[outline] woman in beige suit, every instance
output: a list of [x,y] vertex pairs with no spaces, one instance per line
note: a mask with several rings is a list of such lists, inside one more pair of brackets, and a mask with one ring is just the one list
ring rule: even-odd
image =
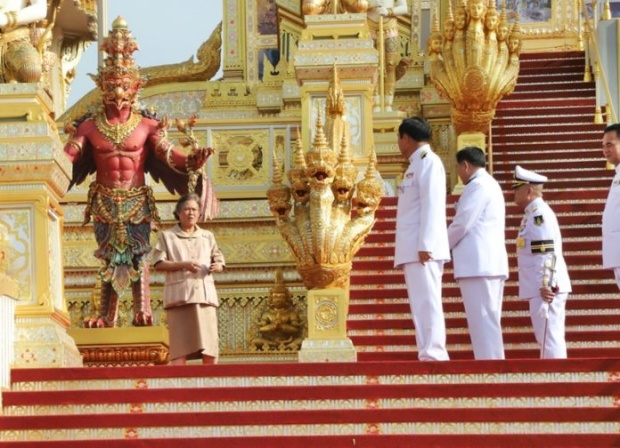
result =
[[219,249],[212,232],[201,229],[197,224],[200,207],[200,198],[195,194],[186,194],[178,200],[174,213],[178,223],[170,229],[160,233],[153,254],[153,261],[155,269],[166,273],[164,288],[164,307],[167,313],[170,341],[170,354],[171,364],[185,364],[187,359],[202,358],[203,364],[216,364],[219,352],[219,345],[216,309],[219,303],[212,272],[223,272],[225,265],[224,256]]

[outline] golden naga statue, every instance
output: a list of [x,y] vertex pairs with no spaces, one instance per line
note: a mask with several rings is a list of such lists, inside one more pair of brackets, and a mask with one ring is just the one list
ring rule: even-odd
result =
[[305,15],[335,14],[342,13],[365,13],[368,8],[368,0],[302,0],[302,10]]
[[521,49],[521,33],[517,15],[511,28],[507,20],[505,0],[500,15],[495,6],[495,0],[459,0],[454,16],[450,1],[442,35],[437,17],[435,16],[431,35],[428,41],[427,52],[431,68],[431,79],[438,91],[452,103],[452,118],[457,134],[465,132],[476,132],[487,133],[489,124],[495,114],[496,106],[503,96],[512,93],[516,84],[519,68],[519,57]]
[[[317,120],[315,138],[311,148],[305,155],[299,138],[292,166],[288,174],[290,186],[284,184],[281,169],[274,160],[274,181],[267,193],[270,209],[276,218],[278,229],[293,251],[296,258],[298,271],[308,289],[348,288],[352,259],[363,243],[375,221],[375,212],[383,195],[383,183],[377,179],[376,156],[372,150],[365,178],[356,184],[357,169],[351,162],[350,148],[344,139],[338,156],[327,144],[320,116]],[[355,193],[356,216],[352,218],[351,213]],[[293,216],[289,215],[293,208]]]
[[262,312],[256,323],[256,329],[250,339],[250,348],[255,351],[296,351],[300,349],[303,338],[304,322],[291,298],[290,292],[284,283],[281,269],[277,269],[275,283],[270,290],[266,308]]

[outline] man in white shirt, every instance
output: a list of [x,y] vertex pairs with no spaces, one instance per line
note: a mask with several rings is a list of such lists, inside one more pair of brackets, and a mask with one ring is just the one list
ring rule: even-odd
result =
[[485,170],[486,164],[485,154],[479,147],[469,146],[458,151],[456,155],[458,175],[465,186],[456,208],[456,213],[448,229],[449,246],[452,251],[455,278],[459,285],[465,309],[475,359],[505,359],[501,323],[501,317],[504,285],[508,275],[508,259],[505,244],[505,204],[503,192],[495,179]]
[[516,165],[513,187],[514,202],[525,210],[516,242],[519,276],[519,298],[529,301],[530,315],[536,338],[541,350],[540,358],[567,358],[567,351],[565,336],[565,313],[566,301],[571,290],[571,286],[566,264],[563,257],[561,235],[556,215],[542,197],[543,184],[547,181],[547,177]]
[[615,165],[615,176],[612,182],[606,202],[603,214],[602,229],[602,238],[603,246],[602,250],[603,262],[603,268],[613,270],[618,287],[620,290],[620,123],[616,123],[608,126],[604,131],[603,142],[603,153],[609,164]]
[[446,223],[446,176],[442,161],[432,150],[429,144],[431,129],[428,123],[422,118],[412,117],[403,120],[398,129],[398,146],[403,156],[409,160],[410,164],[405,173],[400,186],[396,222],[396,233],[394,266],[403,268],[414,322],[419,359],[424,361],[449,359],[446,347],[446,330],[441,297],[443,268],[444,263],[450,260]]

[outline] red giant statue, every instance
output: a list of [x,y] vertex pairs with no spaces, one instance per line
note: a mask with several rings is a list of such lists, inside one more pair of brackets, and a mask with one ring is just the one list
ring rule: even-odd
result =
[[[63,149],[73,164],[73,175],[69,188],[83,182],[89,174],[96,173],[96,177],[89,189],[84,224],[92,218],[98,248],[94,255],[104,263],[99,272],[102,280],[99,315],[86,320],[85,327],[113,327],[117,324],[119,298],[131,287],[134,311],[133,326],[148,326],[153,324],[149,287],[149,267],[146,257],[150,251],[149,237],[152,225],[156,225],[159,219],[152,190],[145,182],[145,174],[149,173],[155,181],[161,181],[171,193],[183,194],[188,192],[190,175],[194,184],[195,177],[213,151],[209,148],[199,148],[193,139],[193,149],[188,155],[167,139],[168,120],[158,120],[154,113],[135,108],[138,94],[145,81],[140,75],[132,55],[138,48],[124,20],[120,17],[115,20],[101,48],[107,55],[95,80],[102,94],[103,105],[98,112],[86,115],[71,124],[67,124],[65,130],[70,137]],[[204,187],[199,181],[197,194]]]

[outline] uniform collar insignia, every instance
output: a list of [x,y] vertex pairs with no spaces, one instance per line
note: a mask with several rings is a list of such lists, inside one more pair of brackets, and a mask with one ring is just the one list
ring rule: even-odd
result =
[[426,157],[426,156],[428,152],[428,151],[425,150],[421,153],[420,158],[423,159]]

